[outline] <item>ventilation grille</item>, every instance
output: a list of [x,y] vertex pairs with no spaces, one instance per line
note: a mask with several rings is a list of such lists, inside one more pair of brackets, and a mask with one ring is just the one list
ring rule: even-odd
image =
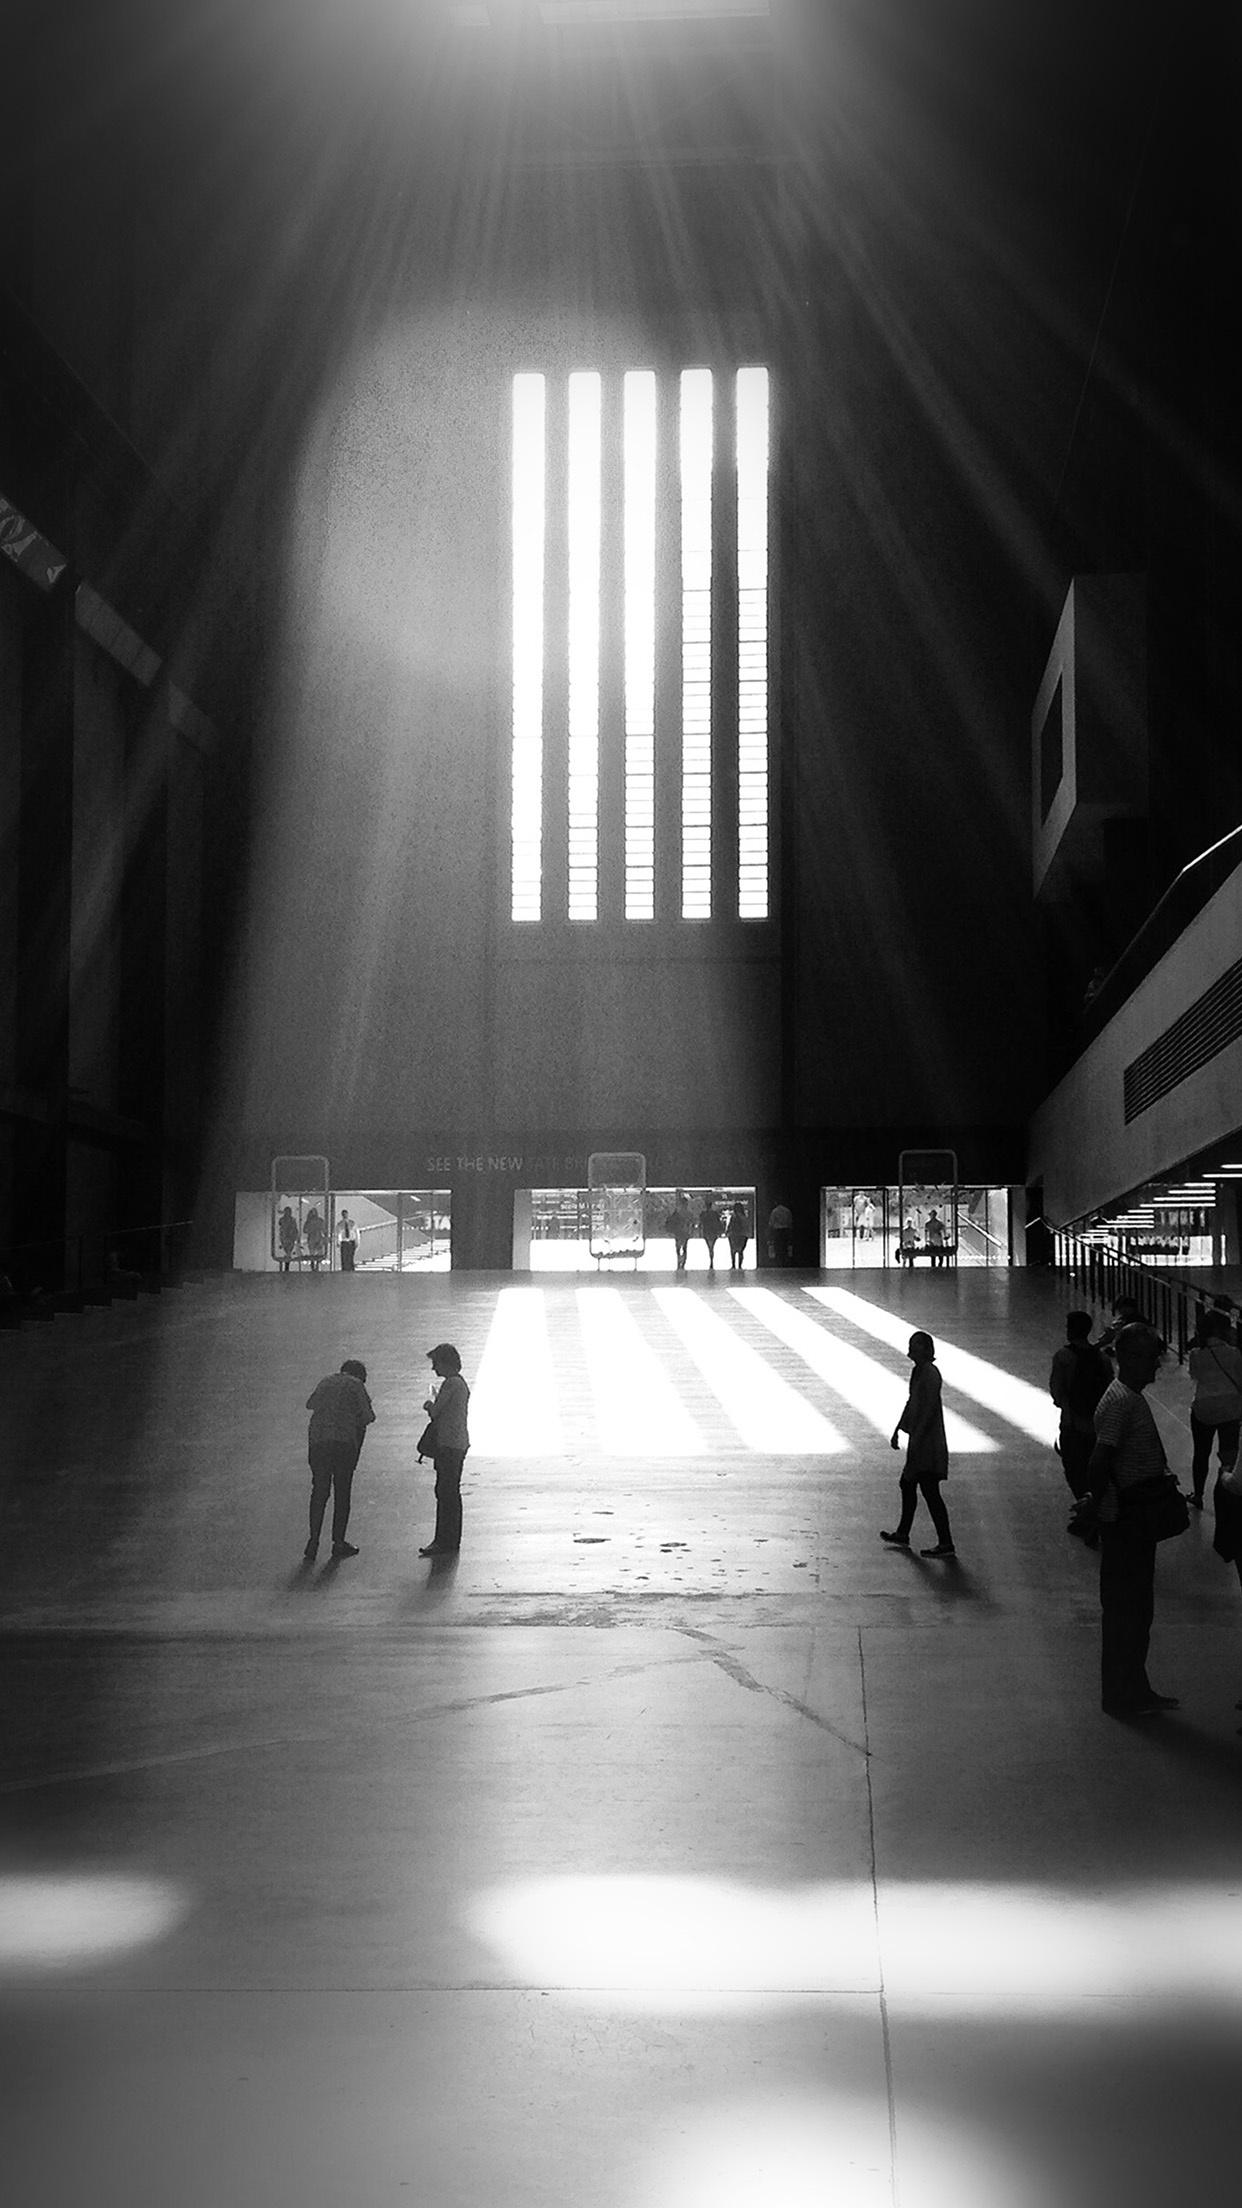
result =
[[1124,1071],[1124,1117],[1127,1125],[1178,1086],[1185,1079],[1211,1061],[1226,1046],[1242,1037],[1242,960],[1237,961]]

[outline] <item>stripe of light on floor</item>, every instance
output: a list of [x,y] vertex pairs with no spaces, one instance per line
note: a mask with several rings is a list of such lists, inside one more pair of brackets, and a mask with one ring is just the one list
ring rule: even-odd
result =
[[771,1368],[759,1352],[741,1338],[696,1291],[664,1287],[651,1292],[746,1445],[759,1452],[804,1455],[838,1454],[849,1450],[850,1443],[800,1392]]
[[[879,1362],[830,1333],[819,1323],[767,1288],[731,1288],[729,1292],[739,1303],[791,1349],[839,1396],[885,1437],[891,1435],[906,1400],[906,1384]],[[946,1437],[951,1452],[959,1454],[997,1453],[1000,1444],[946,1407],[945,1414]]]
[[476,1455],[546,1457],[564,1455],[565,1442],[548,1333],[544,1292],[536,1287],[503,1287],[498,1294],[494,1317],[472,1387],[469,1422],[472,1450]]
[[[936,1344],[936,1360],[946,1382],[1031,1437],[1051,1447],[1058,1430],[1058,1412],[1046,1393],[995,1365],[949,1343],[931,1328]],[[833,1288],[807,1287],[804,1292],[872,1336],[904,1352],[914,1327],[910,1319],[881,1309],[850,1292]]]
[[674,1385],[646,1340],[619,1290],[593,1286],[576,1291],[584,1354],[594,1399],[599,1446],[605,1455],[654,1459],[708,1454],[705,1438],[687,1412]]

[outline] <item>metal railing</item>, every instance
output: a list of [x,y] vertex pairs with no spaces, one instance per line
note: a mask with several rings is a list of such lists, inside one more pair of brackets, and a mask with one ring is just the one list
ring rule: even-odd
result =
[[1109,1308],[1118,1296],[1132,1295],[1145,1321],[1155,1327],[1182,1364],[1196,1339],[1200,1314],[1208,1307],[1208,1294],[1127,1258],[1110,1245],[1084,1239],[1070,1230],[1056,1228],[1044,1221],[1053,1237],[1054,1265],[1079,1288],[1085,1298]]

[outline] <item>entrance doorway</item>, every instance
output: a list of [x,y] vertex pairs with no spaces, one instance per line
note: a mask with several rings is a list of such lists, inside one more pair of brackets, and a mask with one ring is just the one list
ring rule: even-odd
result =
[[[327,1272],[343,1270],[342,1240],[353,1243],[353,1271],[369,1273],[447,1271],[450,1265],[450,1190],[425,1189],[392,1191],[330,1190],[313,1201],[320,1226],[308,1221],[310,1201],[284,1192],[238,1191],[235,1201],[234,1268],[251,1271]],[[281,1235],[281,1219],[287,1209],[293,1224]],[[343,1232],[347,1216],[353,1232]]]
[[[901,1192],[897,1186],[829,1186],[821,1189],[821,1266],[827,1270],[875,1269],[933,1261],[925,1224],[934,1214],[943,1221],[942,1253],[937,1253],[938,1262],[959,1266],[1008,1266],[1012,1261],[1010,1190],[1006,1187],[957,1186],[955,1218],[947,1217],[954,1208],[953,1191],[940,1186],[923,1190],[907,1185],[904,1191],[905,1220],[901,1212]],[[907,1240],[902,1248],[903,1224]]]
[[692,1220],[687,1246],[686,1270],[701,1274],[711,1270],[707,1243],[699,1227],[704,1210],[710,1207],[718,1214],[723,1226],[714,1250],[716,1272],[731,1270],[731,1251],[726,1225],[738,1212],[747,1232],[740,1269],[751,1272],[755,1265],[755,1188],[717,1185],[648,1187],[643,1198],[645,1246],[641,1257],[599,1261],[591,1256],[591,1192],[584,1188],[517,1190],[514,1202],[514,1270],[589,1272],[673,1271],[676,1267],[676,1249],[671,1221],[680,1197]]

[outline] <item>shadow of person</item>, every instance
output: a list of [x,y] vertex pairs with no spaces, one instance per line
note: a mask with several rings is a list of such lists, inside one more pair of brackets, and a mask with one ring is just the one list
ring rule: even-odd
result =
[[989,1592],[963,1564],[959,1556],[940,1558],[925,1558],[920,1555],[917,1560],[926,1583],[944,1601],[964,1601],[987,1607],[996,1607],[994,1599]]
[[1230,1796],[1242,1796],[1242,1743],[1231,1729],[1228,1738],[1222,1738],[1189,1718],[1184,1708],[1180,1711],[1164,1711],[1147,1718],[1130,1722],[1126,1730],[1133,1736],[1150,1742],[1173,1763],[1214,1783]]
[[332,1555],[325,1561],[314,1582],[316,1589],[321,1589],[335,1578],[339,1572],[343,1560],[339,1557]]
[[295,1592],[306,1587],[310,1581],[315,1569],[315,1562],[313,1558],[302,1557],[286,1583],[286,1591]]

